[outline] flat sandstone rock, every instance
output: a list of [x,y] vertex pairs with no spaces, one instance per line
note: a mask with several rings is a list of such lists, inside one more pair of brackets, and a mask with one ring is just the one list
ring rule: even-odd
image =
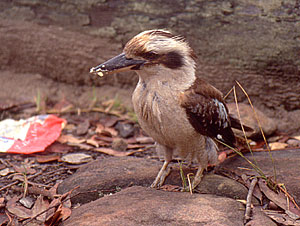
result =
[[211,226],[215,225],[222,226],[238,226],[243,225],[244,208],[242,204],[232,199],[208,195],[191,194],[184,192],[170,192],[134,186],[123,190],[113,195],[102,198],[74,209],[70,218],[64,222],[63,226],[71,226],[75,225],[86,226],[111,225],[204,225]]
[[[126,188],[132,186],[139,186],[150,187],[163,163],[156,160],[143,158],[129,157],[110,157],[91,162],[83,166],[74,174],[61,183],[58,188],[58,192],[62,194],[78,186],[81,186],[73,192],[72,203],[86,203],[97,199],[101,197],[99,194],[107,193],[116,191],[119,188]],[[201,193],[218,195],[235,199],[246,199],[248,191],[243,185],[229,178],[212,174],[206,174],[197,188],[196,191]],[[167,185],[182,186],[182,180],[180,176],[179,165],[178,163],[171,163],[172,170],[165,183]],[[183,166],[183,171],[186,176],[189,173],[196,173],[196,169]]]
[[86,203],[101,197],[99,194],[108,192],[109,191],[115,191],[117,187],[119,188],[123,188],[134,185],[137,185],[149,187],[153,181],[162,165],[162,163],[158,161],[144,158],[128,157],[108,157],[100,160],[96,160],[78,169],[76,173],[62,182],[58,188],[58,192],[62,194],[78,186],[81,186],[73,192],[74,197],[72,200],[73,203]]

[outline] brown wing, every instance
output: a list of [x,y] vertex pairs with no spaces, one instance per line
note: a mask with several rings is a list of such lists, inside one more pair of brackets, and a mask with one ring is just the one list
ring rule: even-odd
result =
[[181,105],[185,110],[189,121],[196,131],[202,135],[217,139],[233,147],[235,142],[235,137],[231,127],[230,119],[229,115],[228,110],[223,100],[222,95],[218,90],[201,79],[197,79],[193,86],[184,92],[181,96]]

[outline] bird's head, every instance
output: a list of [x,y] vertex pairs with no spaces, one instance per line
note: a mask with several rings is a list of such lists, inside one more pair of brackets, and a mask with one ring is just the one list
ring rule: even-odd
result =
[[183,71],[194,74],[195,62],[196,57],[193,51],[188,44],[182,37],[176,36],[165,30],[149,30],[141,33],[132,38],[124,47],[123,53],[95,67],[91,68],[90,72],[95,73],[101,76],[122,71],[135,70],[140,76],[144,70],[148,73],[144,74],[152,75],[159,70],[161,74],[165,73],[170,74],[165,70],[178,71]]

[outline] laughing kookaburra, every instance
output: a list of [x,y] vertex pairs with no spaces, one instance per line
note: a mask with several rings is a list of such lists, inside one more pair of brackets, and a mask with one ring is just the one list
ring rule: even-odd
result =
[[132,38],[125,46],[123,53],[98,66],[91,68],[90,72],[95,73],[101,76],[127,70],[133,70],[139,75],[139,80],[132,97],[134,109],[141,127],[149,135],[156,141],[157,149],[164,151],[164,163],[156,178],[151,186],[158,187],[162,185],[170,171],[168,166],[174,154],[190,161],[197,162],[198,169],[192,185],[194,189],[200,183],[203,171],[208,165],[217,163],[217,147],[214,140],[219,140],[233,147],[236,140],[231,127],[241,128],[239,121],[231,117],[225,104],[221,92],[200,78],[195,75],[195,61],[196,57],[193,51],[188,44],[183,38],[172,35],[169,31],[163,30],[149,30],[141,33]]

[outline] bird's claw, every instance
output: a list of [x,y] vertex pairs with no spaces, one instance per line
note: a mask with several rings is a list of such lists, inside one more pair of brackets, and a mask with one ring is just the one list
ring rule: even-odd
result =
[[172,169],[168,167],[165,169],[160,171],[153,183],[152,183],[150,187],[153,188],[159,188],[163,185],[165,181],[167,176],[170,174],[171,170]]

